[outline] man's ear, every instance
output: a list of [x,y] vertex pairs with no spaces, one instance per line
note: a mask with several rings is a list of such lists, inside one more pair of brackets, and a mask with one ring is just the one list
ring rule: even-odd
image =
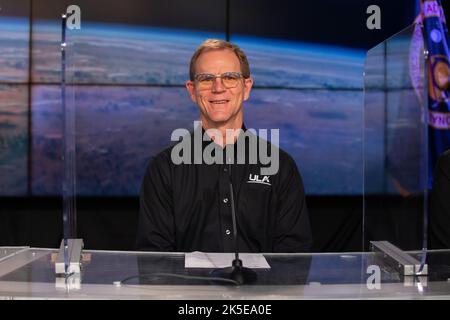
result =
[[193,81],[188,80],[185,85],[191,99],[195,104],[196,102],[195,89]]
[[248,79],[244,79],[244,101],[245,101],[249,98],[253,83],[253,80],[250,76]]

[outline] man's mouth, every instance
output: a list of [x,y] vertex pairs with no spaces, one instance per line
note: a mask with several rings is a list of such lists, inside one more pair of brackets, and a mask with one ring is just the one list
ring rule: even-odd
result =
[[212,104],[225,104],[229,102],[230,101],[226,99],[223,99],[219,100],[210,100],[209,102]]

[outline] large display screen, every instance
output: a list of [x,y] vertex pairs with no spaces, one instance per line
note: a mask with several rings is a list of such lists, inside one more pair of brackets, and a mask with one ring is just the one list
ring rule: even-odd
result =
[[[363,74],[366,51],[413,22],[416,6],[409,1],[362,1],[358,0],[309,2],[297,1],[239,1],[235,0],[203,1],[168,0],[154,1],[84,1],[76,2],[81,11],[81,29],[68,31],[68,94],[72,95],[76,111],[77,193],[81,196],[137,196],[147,161],[170,144],[170,133],[177,128],[192,129],[193,121],[199,117],[197,108],[190,99],[184,86],[188,76],[189,61],[196,47],[207,38],[229,39],[239,45],[248,56],[255,85],[250,98],[244,105],[244,118],[247,128],[280,130],[280,147],[292,155],[302,175],[307,195],[362,195],[363,173]],[[0,15],[0,196],[60,195],[62,182],[62,141],[60,17],[73,2],[52,0],[3,0]],[[378,4],[382,10],[382,29],[370,31],[366,25],[368,5]]]

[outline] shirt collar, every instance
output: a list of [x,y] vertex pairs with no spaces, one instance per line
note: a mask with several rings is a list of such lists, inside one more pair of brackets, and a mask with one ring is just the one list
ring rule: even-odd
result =
[[[203,149],[209,145],[210,144],[215,142],[212,140],[203,140],[203,137],[206,131],[203,127],[201,127],[202,135],[202,147]],[[244,123],[243,123],[241,128],[242,132],[246,132],[247,130],[247,129]],[[236,149],[237,141],[237,139],[234,144],[233,144]],[[225,147],[224,150],[226,149]],[[239,140],[239,137],[238,138]]]

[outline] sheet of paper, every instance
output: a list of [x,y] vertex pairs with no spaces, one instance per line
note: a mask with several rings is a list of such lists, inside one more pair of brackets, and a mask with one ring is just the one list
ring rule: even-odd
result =
[[[235,253],[207,253],[197,251],[185,254],[185,268],[218,268],[229,267],[235,257]],[[243,266],[249,268],[258,268],[271,269],[265,258],[262,254],[254,253],[240,253],[239,256],[240,260],[243,262]]]

